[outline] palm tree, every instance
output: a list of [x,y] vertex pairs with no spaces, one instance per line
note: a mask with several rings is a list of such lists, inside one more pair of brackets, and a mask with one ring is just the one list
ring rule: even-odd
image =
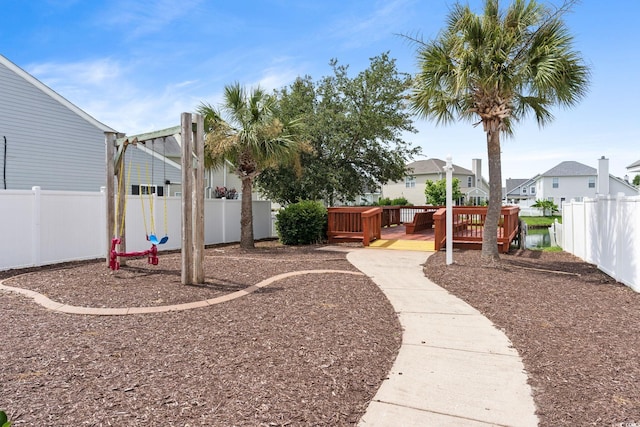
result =
[[537,208],[541,208],[543,211],[543,216],[547,216],[547,212],[549,212],[549,216],[552,216],[554,212],[558,210],[558,206],[551,200],[546,200],[538,199],[535,203],[530,206]]
[[487,143],[490,193],[482,245],[482,257],[485,262],[498,262],[497,230],[501,207],[502,188],[500,134],[512,135],[514,124],[533,112],[541,128],[553,118],[549,108],[555,105],[567,107],[575,104],[586,94],[590,72],[572,46],[573,39],[561,18],[573,1],[554,11],[532,0],[514,0],[505,11],[500,9],[499,0],[485,0],[484,15],[474,14],[468,6],[455,5],[449,15],[446,28],[436,39],[427,43],[417,40],[419,69],[411,96],[411,102],[417,113],[440,124],[448,124],[457,119],[483,125]]
[[273,115],[275,98],[266,94],[261,88],[255,88],[248,92],[238,83],[225,86],[220,112],[209,104],[201,103],[197,111],[204,116],[206,137],[205,144],[205,167],[214,167],[228,160],[236,167],[235,171],[242,183],[241,216],[241,249],[254,249],[252,205],[253,180],[266,168],[289,160],[305,145],[295,137],[296,122],[283,123]]

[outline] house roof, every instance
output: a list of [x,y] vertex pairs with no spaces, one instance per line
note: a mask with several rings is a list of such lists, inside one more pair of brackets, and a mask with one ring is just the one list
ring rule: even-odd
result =
[[81,109],[53,90],[21,68],[0,54],[0,64],[1,64],[26,81],[82,118],[100,130],[108,132],[117,132],[117,131],[97,120]]
[[530,181],[530,179],[512,179],[508,178],[510,179],[506,179],[506,192],[507,194],[528,181]]
[[572,176],[597,176],[597,169],[583,164],[575,161],[564,161],[542,174],[541,176],[553,177]]
[[626,167],[627,169],[638,168],[640,167],[640,160],[638,160]]
[[[446,166],[446,162],[440,159],[433,158],[431,159],[421,160],[410,163],[407,165],[407,169],[414,175],[423,175],[445,173],[444,167]],[[457,165],[453,164],[454,174],[458,174],[473,175],[472,171]]]

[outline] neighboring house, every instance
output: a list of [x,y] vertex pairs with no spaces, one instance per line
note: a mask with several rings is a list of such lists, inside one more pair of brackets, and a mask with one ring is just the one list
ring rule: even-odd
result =
[[507,179],[505,188],[503,191],[503,202],[507,204],[518,204],[522,206],[529,206],[536,202],[536,181],[539,175],[538,175],[533,178],[527,179]]
[[0,189],[30,189],[35,185],[47,190],[99,191],[105,184],[106,165],[105,160],[105,131],[116,132],[111,128],[98,121],[10,61],[0,54],[0,169]]
[[[0,189],[19,190],[40,186],[43,190],[98,191],[106,184],[105,132],[118,132],[94,118],[0,54]],[[123,177],[128,194],[138,194],[179,195],[181,191],[181,151],[180,126],[169,129],[138,135],[139,140],[151,139],[145,143],[128,146],[125,156],[125,173]],[[232,167],[206,171],[207,196],[214,197],[215,186],[240,189],[240,181],[234,173]],[[135,135],[126,137],[133,141]]]
[[603,157],[598,160],[598,169],[583,164],[575,161],[564,161],[544,173],[528,180],[524,180],[513,188],[509,188],[509,182],[515,180],[507,180],[506,203],[516,203],[522,206],[530,206],[537,200],[552,200],[561,210],[563,202],[573,200],[580,201],[584,198],[594,198],[598,195],[615,195],[622,192],[625,196],[636,196],[640,194],[638,189],[625,180],[609,174],[609,160]]
[[[382,196],[391,199],[404,197],[411,203],[415,205],[424,205],[426,201],[425,190],[427,181],[437,181],[446,178],[445,161],[435,158],[416,161],[407,165],[407,174],[403,181],[393,182],[382,186]],[[459,188],[463,195],[462,199],[457,202],[461,204],[481,204],[488,200],[489,188],[487,181],[482,176],[481,159],[472,159],[472,171],[457,165],[453,164],[453,177],[459,179]]]
[[625,175],[626,181],[630,181],[633,182],[635,175],[639,175],[640,173],[640,160],[639,160],[626,167],[628,172],[634,174],[630,179],[627,175],[626,177]]

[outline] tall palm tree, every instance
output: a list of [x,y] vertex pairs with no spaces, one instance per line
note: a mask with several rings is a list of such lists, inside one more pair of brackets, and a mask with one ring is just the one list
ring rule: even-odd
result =
[[482,245],[482,257],[485,262],[498,262],[497,231],[501,207],[502,188],[500,134],[512,134],[514,124],[533,112],[541,128],[553,118],[550,109],[553,105],[573,106],[587,93],[589,73],[578,52],[573,50],[573,39],[561,18],[573,1],[554,11],[532,0],[515,0],[504,10],[500,9],[499,0],[485,0],[483,16],[473,13],[468,6],[455,5],[449,15],[446,27],[436,39],[427,43],[417,40],[419,69],[411,96],[412,105],[420,115],[433,120],[438,124],[448,124],[457,119],[483,125],[487,143],[490,193]]
[[222,104],[219,110],[203,102],[198,108],[198,112],[204,116],[206,137],[205,144],[205,167],[219,166],[228,160],[236,167],[235,172],[242,182],[241,217],[241,248],[248,249],[254,248],[252,204],[253,181],[265,168],[292,159],[304,144],[297,139],[295,133],[297,122],[282,123],[273,113],[275,98],[266,94],[261,88],[255,88],[248,92],[238,83],[225,86]]

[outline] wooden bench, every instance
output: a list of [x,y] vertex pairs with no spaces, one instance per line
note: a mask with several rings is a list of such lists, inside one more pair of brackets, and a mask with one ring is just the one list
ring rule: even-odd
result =
[[427,230],[432,228],[434,224],[433,216],[434,212],[430,211],[431,212],[419,212],[415,213],[412,223],[405,223],[406,234],[414,234],[418,232],[423,230]]

